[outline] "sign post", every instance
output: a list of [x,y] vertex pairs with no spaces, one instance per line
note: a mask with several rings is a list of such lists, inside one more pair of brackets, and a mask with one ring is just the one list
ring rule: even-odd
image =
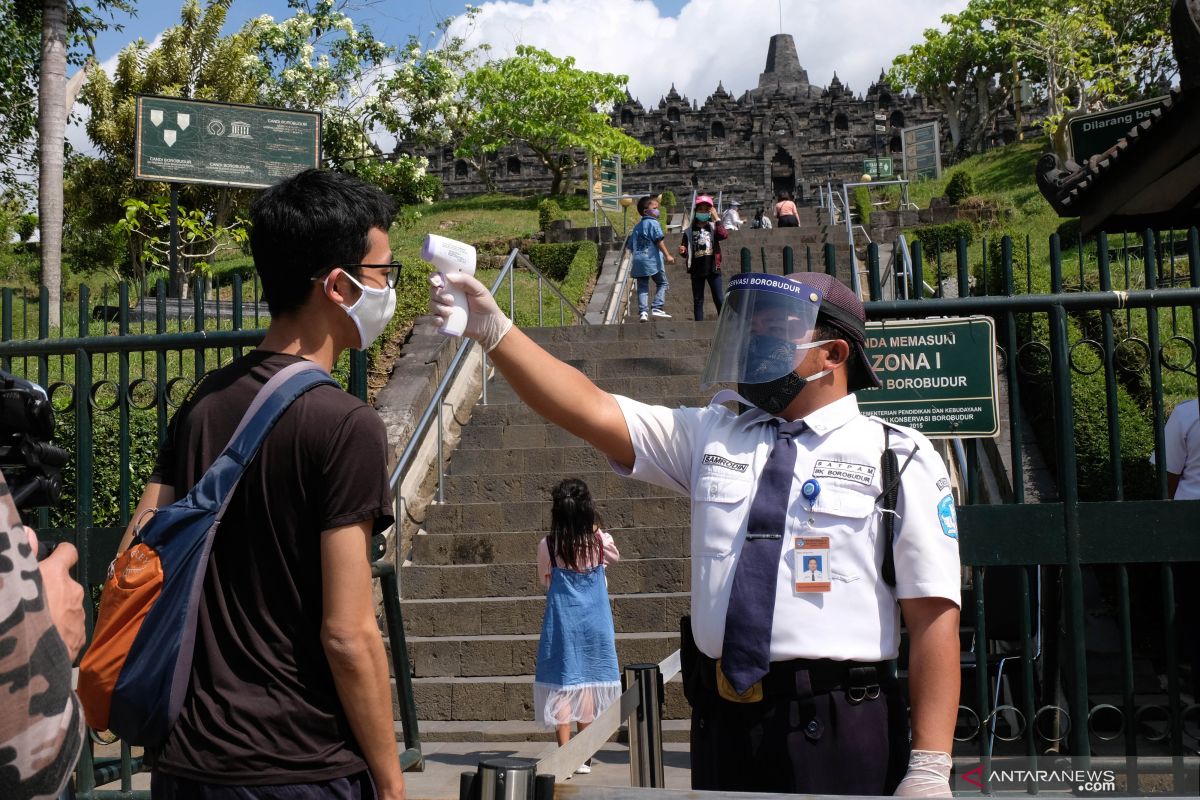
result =
[[266,188],[305,169],[320,166],[321,132],[321,113],[297,111],[154,96],[138,96],[135,135],[135,178],[143,180],[204,184],[248,188]]
[[867,323],[867,353],[869,365],[883,384],[883,388],[860,392],[857,400],[862,413],[913,428],[932,438],[993,437],[999,433],[994,321],[989,317],[978,317]]
[[935,121],[902,129],[902,174],[908,181],[931,180],[941,179],[940,144],[939,124]]
[[1067,122],[1069,147],[1073,161],[1080,163],[1111,148],[1135,126],[1152,115],[1154,111],[1162,107],[1168,98],[1158,97],[1071,119]]
[[321,114],[317,112],[293,111],[265,107],[198,101],[173,97],[145,95],[137,96],[135,127],[135,179],[168,182],[170,189],[169,294],[178,297],[182,284],[179,268],[178,187],[181,182],[247,188],[264,188],[305,169],[319,166],[321,153]]

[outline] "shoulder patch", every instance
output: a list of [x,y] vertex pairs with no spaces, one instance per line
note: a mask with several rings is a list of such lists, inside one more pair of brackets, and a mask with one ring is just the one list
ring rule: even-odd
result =
[[953,496],[947,495],[938,503],[937,510],[940,524],[944,534],[948,537],[957,540],[958,538],[958,527],[956,517]]

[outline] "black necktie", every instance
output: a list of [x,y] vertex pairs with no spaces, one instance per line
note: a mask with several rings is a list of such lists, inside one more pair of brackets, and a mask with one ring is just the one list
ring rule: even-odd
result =
[[758,481],[758,488],[749,511],[747,535],[736,565],[727,613],[721,662],[722,670],[736,692],[743,693],[766,674],[769,668],[771,636],[780,558],[786,524],[787,510],[797,454],[793,437],[805,430],[803,420],[779,425],[776,441]]

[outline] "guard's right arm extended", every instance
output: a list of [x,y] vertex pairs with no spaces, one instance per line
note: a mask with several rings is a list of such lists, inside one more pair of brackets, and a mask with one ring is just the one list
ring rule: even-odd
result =
[[[464,334],[480,341],[489,351],[489,356],[519,397],[533,410],[550,422],[587,441],[619,465],[632,469],[635,458],[632,442],[624,417],[615,398],[592,383],[582,372],[552,356],[515,326],[507,329],[507,320],[484,285],[470,276],[456,274],[448,276],[435,276],[466,292],[471,314]],[[431,292],[430,311],[439,318],[448,308],[449,298],[435,280]],[[495,341],[490,341],[497,331],[502,331]]]

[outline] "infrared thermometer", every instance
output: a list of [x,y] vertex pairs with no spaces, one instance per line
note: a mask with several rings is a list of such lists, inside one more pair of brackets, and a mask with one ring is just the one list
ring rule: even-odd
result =
[[[434,266],[443,276],[456,272],[474,276],[476,265],[476,249],[468,244],[433,234],[427,234],[421,252],[421,258]],[[465,293],[448,285],[445,288],[453,295],[454,308],[447,317],[439,332],[448,336],[462,336],[470,314]]]

